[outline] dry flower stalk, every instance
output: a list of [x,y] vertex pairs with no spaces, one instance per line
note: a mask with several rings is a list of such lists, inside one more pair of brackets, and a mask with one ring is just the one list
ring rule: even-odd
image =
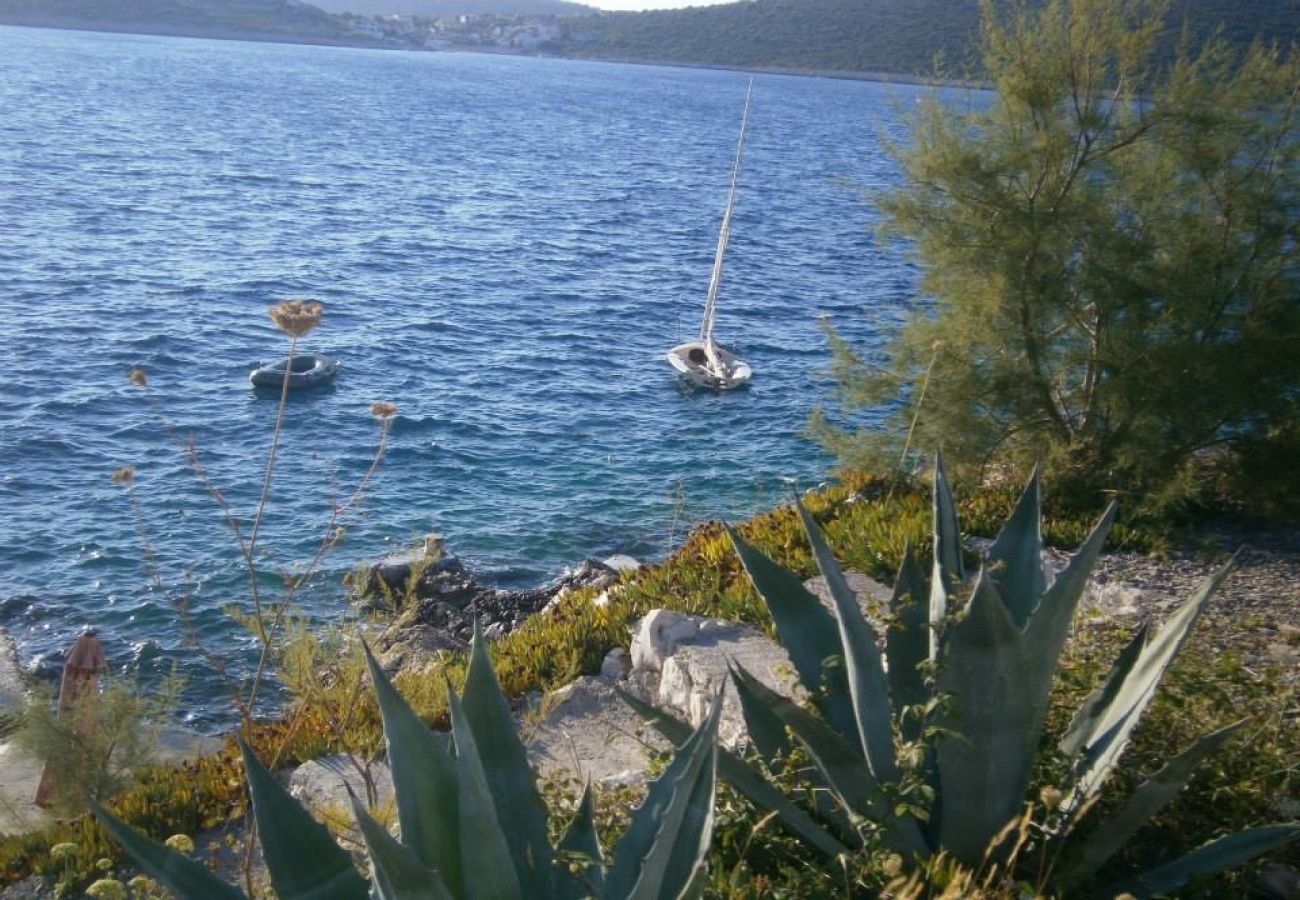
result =
[[371,404],[370,411],[371,415],[380,420],[389,419],[396,415],[397,411],[396,405],[388,402],[381,401],[377,401]]
[[312,330],[320,324],[323,308],[321,303],[295,299],[285,301],[270,308],[269,315],[276,327],[294,338],[301,337]]

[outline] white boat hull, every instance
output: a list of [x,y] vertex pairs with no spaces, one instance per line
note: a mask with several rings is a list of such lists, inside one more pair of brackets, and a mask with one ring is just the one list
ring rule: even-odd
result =
[[667,361],[682,378],[695,387],[717,390],[728,390],[740,387],[748,383],[752,375],[751,367],[742,359],[715,345],[712,349],[712,355],[719,365],[715,365],[708,359],[708,349],[704,341],[690,341],[672,348],[666,355]]

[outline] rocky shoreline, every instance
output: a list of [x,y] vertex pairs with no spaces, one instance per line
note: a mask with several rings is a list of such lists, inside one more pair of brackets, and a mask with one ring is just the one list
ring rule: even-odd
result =
[[[654,610],[631,628],[627,645],[610,652],[600,673],[586,676],[531,703],[523,728],[531,759],[544,777],[623,785],[641,782],[650,764],[649,752],[664,745],[617,695],[616,687],[693,721],[700,719],[710,697],[725,684],[727,660],[737,660],[773,689],[791,693],[790,665],[783,649],[748,625]],[[1134,553],[1106,553],[1097,564],[1083,601],[1081,623],[1160,621],[1192,593],[1237,549],[1237,568],[1210,603],[1198,628],[1220,649],[1230,649],[1249,668],[1278,667],[1285,685],[1300,684],[1300,532],[1209,533],[1191,550],[1160,558]],[[492,637],[502,636],[569,592],[586,586],[603,590],[593,602],[607,602],[609,590],[636,562],[625,557],[586,561],[549,584],[533,590],[509,591],[483,585],[439,544],[427,542],[423,548],[378,562],[357,592],[375,610],[389,609],[394,619],[378,643],[386,669],[424,666],[438,652],[464,650],[476,622]],[[340,758],[308,762],[287,776],[295,794],[318,811],[342,804],[359,763]],[[16,795],[30,786],[34,761],[16,758],[0,730],[0,807],[30,809],[30,798]],[[0,717],[21,700],[26,680],[13,642],[0,630]],[[868,615],[878,613],[889,589],[856,572],[850,578]],[[724,707],[723,742],[733,746],[746,739],[740,710]],[[0,890],[0,898],[41,896],[30,883]],[[0,833],[15,833],[40,822],[39,818],[0,823]],[[375,783],[384,787],[383,763],[367,762]],[[1059,569],[1069,554],[1048,549],[1047,561]],[[825,593],[817,578],[807,584],[816,593]]]

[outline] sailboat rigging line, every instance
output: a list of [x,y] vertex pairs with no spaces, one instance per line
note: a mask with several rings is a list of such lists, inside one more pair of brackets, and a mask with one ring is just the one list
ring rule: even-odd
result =
[[753,80],[750,79],[747,90],[745,105],[735,153],[727,201],[720,229],[706,301],[706,306],[698,339],[710,347],[713,343],[713,328],[716,300],[720,287],[725,253],[729,238],[731,221],[742,159],[743,149],[752,95]]

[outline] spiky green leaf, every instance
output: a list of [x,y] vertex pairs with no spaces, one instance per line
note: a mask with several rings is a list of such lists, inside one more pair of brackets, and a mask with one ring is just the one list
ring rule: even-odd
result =
[[681,773],[668,808],[663,814],[659,834],[642,864],[640,877],[632,893],[631,900],[675,900],[680,897],[697,897],[703,886],[701,877],[712,836],[716,788],[717,732],[722,706],[722,695],[719,691],[701,729],[706,735],[707,743],[694,752],[699,757]]
[[1235,566],[1235,556],[1205,581],[1194,596],[1187,601],[1159,629],[1142,650],[1125,679],[1098,717],[1084,751],[1086,762],[1066,803],[1066,808],[1077,808],[1097,792],[1120,757],[1136,724],[1154,696],[1157,684],[1181,648],[1208,601]]
[[311,817],[260,762],[242,738],[238,743],[242,754],[264,859],[276,894],[282,900],[366,900],[370,887],[353,866],[351,858],[334,840],[327,829]]
[[[925,576],[916,560],[912,545],[908,541],[890,601],[891,621],[886,630],[886,654],[891,702],[895,714],[899,716],[904,708],[923,705],[931,698],[921,666],[927,661],[930,635],[927,604],[928,588]],[[917,717],[900,718],[900,732],[905,740],[916,740],[920,735],[922,724]]]
[[[792,833],[832,860],[849,851],[847,847],[823,828],[735,754],[720,749],[718,763],[719,775],[750,801],[760,807],[776,814],[779,821]],[[688,724],[624,691],[615,689],[621,698],[676,747],[682,747],[692,734],[692,729]],[[846,833],[846,838],[857,847],[856,835]]]
[[577,812],[567,828],[558,846],[560,852],[576,855],[589,862],[580,875],[568,875],[560,882],[560,895],[567,900],[579,900],[591,896],[603,896],[604,881],[603,858],[599,838],[595,824],[591,787],[589,783],[585,786]]
[[1045,592],[1026,629],[1026,645],[1033,650],[1026,662],[1025,678],[1032,687],[1031,693],[1037,698],[1036,719],[1045,716],[1052,682],[1059,665],[1060,656],[1069,634],[1079,602],[1117,514],[1118,506],[1113,501],[1102,514],[1084,542]]
[[459,779],[456,767],[441,738],[432,732],[399,694],[385,675],[368,648],[364,647],[366,661],[382,720],[403,841],[426,866],[439,872],[448,889],[457,897],[462,897],[460,836],[458,829]]
[[378,900],[455,900],[438,874],[422,863],[410,849],[395,839],[371,817],[363,805],[349,792],[355,819],[362,834],[371,864],[375,891]]
[[791,747],[784,724],[765,704],[756,701],[753,695],[741,692],[738,696],[746,725],[746,730],[750,741],[766,765],[771,769],[778,757],[788,756]]
[[235,887],[224,882],[199,862],[145,836],[112,815],[92,801],[91,811],[110,836],[115,839],[142,870],[177,895],[192,900],[246,900],[246,895]]
[[1184,787],[1198,765],[1213,753],[1248,720],[1243,719],[1203,737],[1170,761],[1158,772],[1142,784],[1132,793],[1119,813],[1095,828],[1071,850],[1072,860],[1059,877],[1063,883],[1077,881],[1091,875],[1126,844],[1149,819],[1171,802]]
[[[675,897],[690,880],[711,836],[712,810],[712,783],[716,757],[716,731],[721,709],[720,695],[715,701],[706,720],[679,749],[673,760],[658,779],[649,785],[645,800],[633,813],[630,825],[616,846],[612,866],[606,878],[606,896],[622,898],[647,898]],[[708,810],[703,808],[705,798],[699,791],[707,786]],[[673,842],[680,840],[683,845],[674,852]]]
[[1069,757],[1074,757],[1081,753],[1093,736],[1098,722],[1124,683],[1148,641],[1150,624],[1145,622],[1117,658],[1102,685],[1088,695],[1074,715],[1066,732],[1059,743],[1060,750]]
[[940,653],[941,635],[938,627],[948,616],[948,596],[955,594],[965,577],[960,531],[955,505],[944,467],[942,452],[936,453],[932,498],[932,510],[934,551],[929,600],[929,621],[935,626],[930,633],[930,659],[937,661]]
[[520,884],[528,885],[532,898],[544,898],[552,895],[555,872],[547,831],[547,811],[536,786],[535,778],[524,747],[517,734],[509,705],[498,683],[486,650],[486,643],[476,622],[471,648],[470,661],[461,699],[469,727],[472,731],[500,823],[509,846]]
[[898,781],[892,728],[892,712],[887,681],[875,632],[864,616],[855,593],[849,586],[817,523],[796,496],[795,504],[818,566],[825,580],[833,603],[859,741],[870,771],[878,783],[886,784]]
[[733,530],[728,527],[727,532],[745,569],[772,617],[780,641],[787,651],[803,685],[815,699],[817,706],[831,726],[855,746],[860,746],[851,697],[841,669],[834,675],[824,677],[825,662],[843,656],[838,627],[833,617],[793,573],[779,566],[762,553],[748,544]]
[[1022,630],[1037,607],[1046,588],[1046,579],[1042,563],[1041,507],[1039,470],[1036,466],[1014,510],[988,551],[989,574],[1008,610],[1012,622]]
[[1108,897],[1125,890],[1141,897],[1172,894],[1194,877],[1217,873],[1240,865],[1300,837],[1300,822],[1244,830],[1212,841],[1176,860],[1148,871],[1132,884],[1117,886],[1116,890],[1106,892]]
[[939,679],[939,691],[948,695],[956,735],[940,742],[937,752],[942,794],[942,845],[968,866],[978,864],[991,839],[1019,812],[1028,783],[1036,740],[1031,721],[1032,708],[1024,681],[1022,635],[1016,628],[985,569],[980,571],[964,616],[950,628],[945,640],[944,664]]
[[524,896],[515,867],[506,862],[511,859],[511,852],[497,813],[480,753],[460,699],[449,688],[448,695],[456,753],[456,765],[459,778],[459,827],[465,900],[510,900]]
[[915,819],[909,816],[895,816],[888,807],[880,787],[856,749],[824,723],[789,699],[773,691],[749,674],[743,667],[737,665],[732,668],[732,677],[738,691],[753,693],[756,702],[763,702],[776,714],[805,749],[828,786],[851,812],[879,823],[884,827],[887,841],[897,850],[905,854],[925,853],[928,849]]

